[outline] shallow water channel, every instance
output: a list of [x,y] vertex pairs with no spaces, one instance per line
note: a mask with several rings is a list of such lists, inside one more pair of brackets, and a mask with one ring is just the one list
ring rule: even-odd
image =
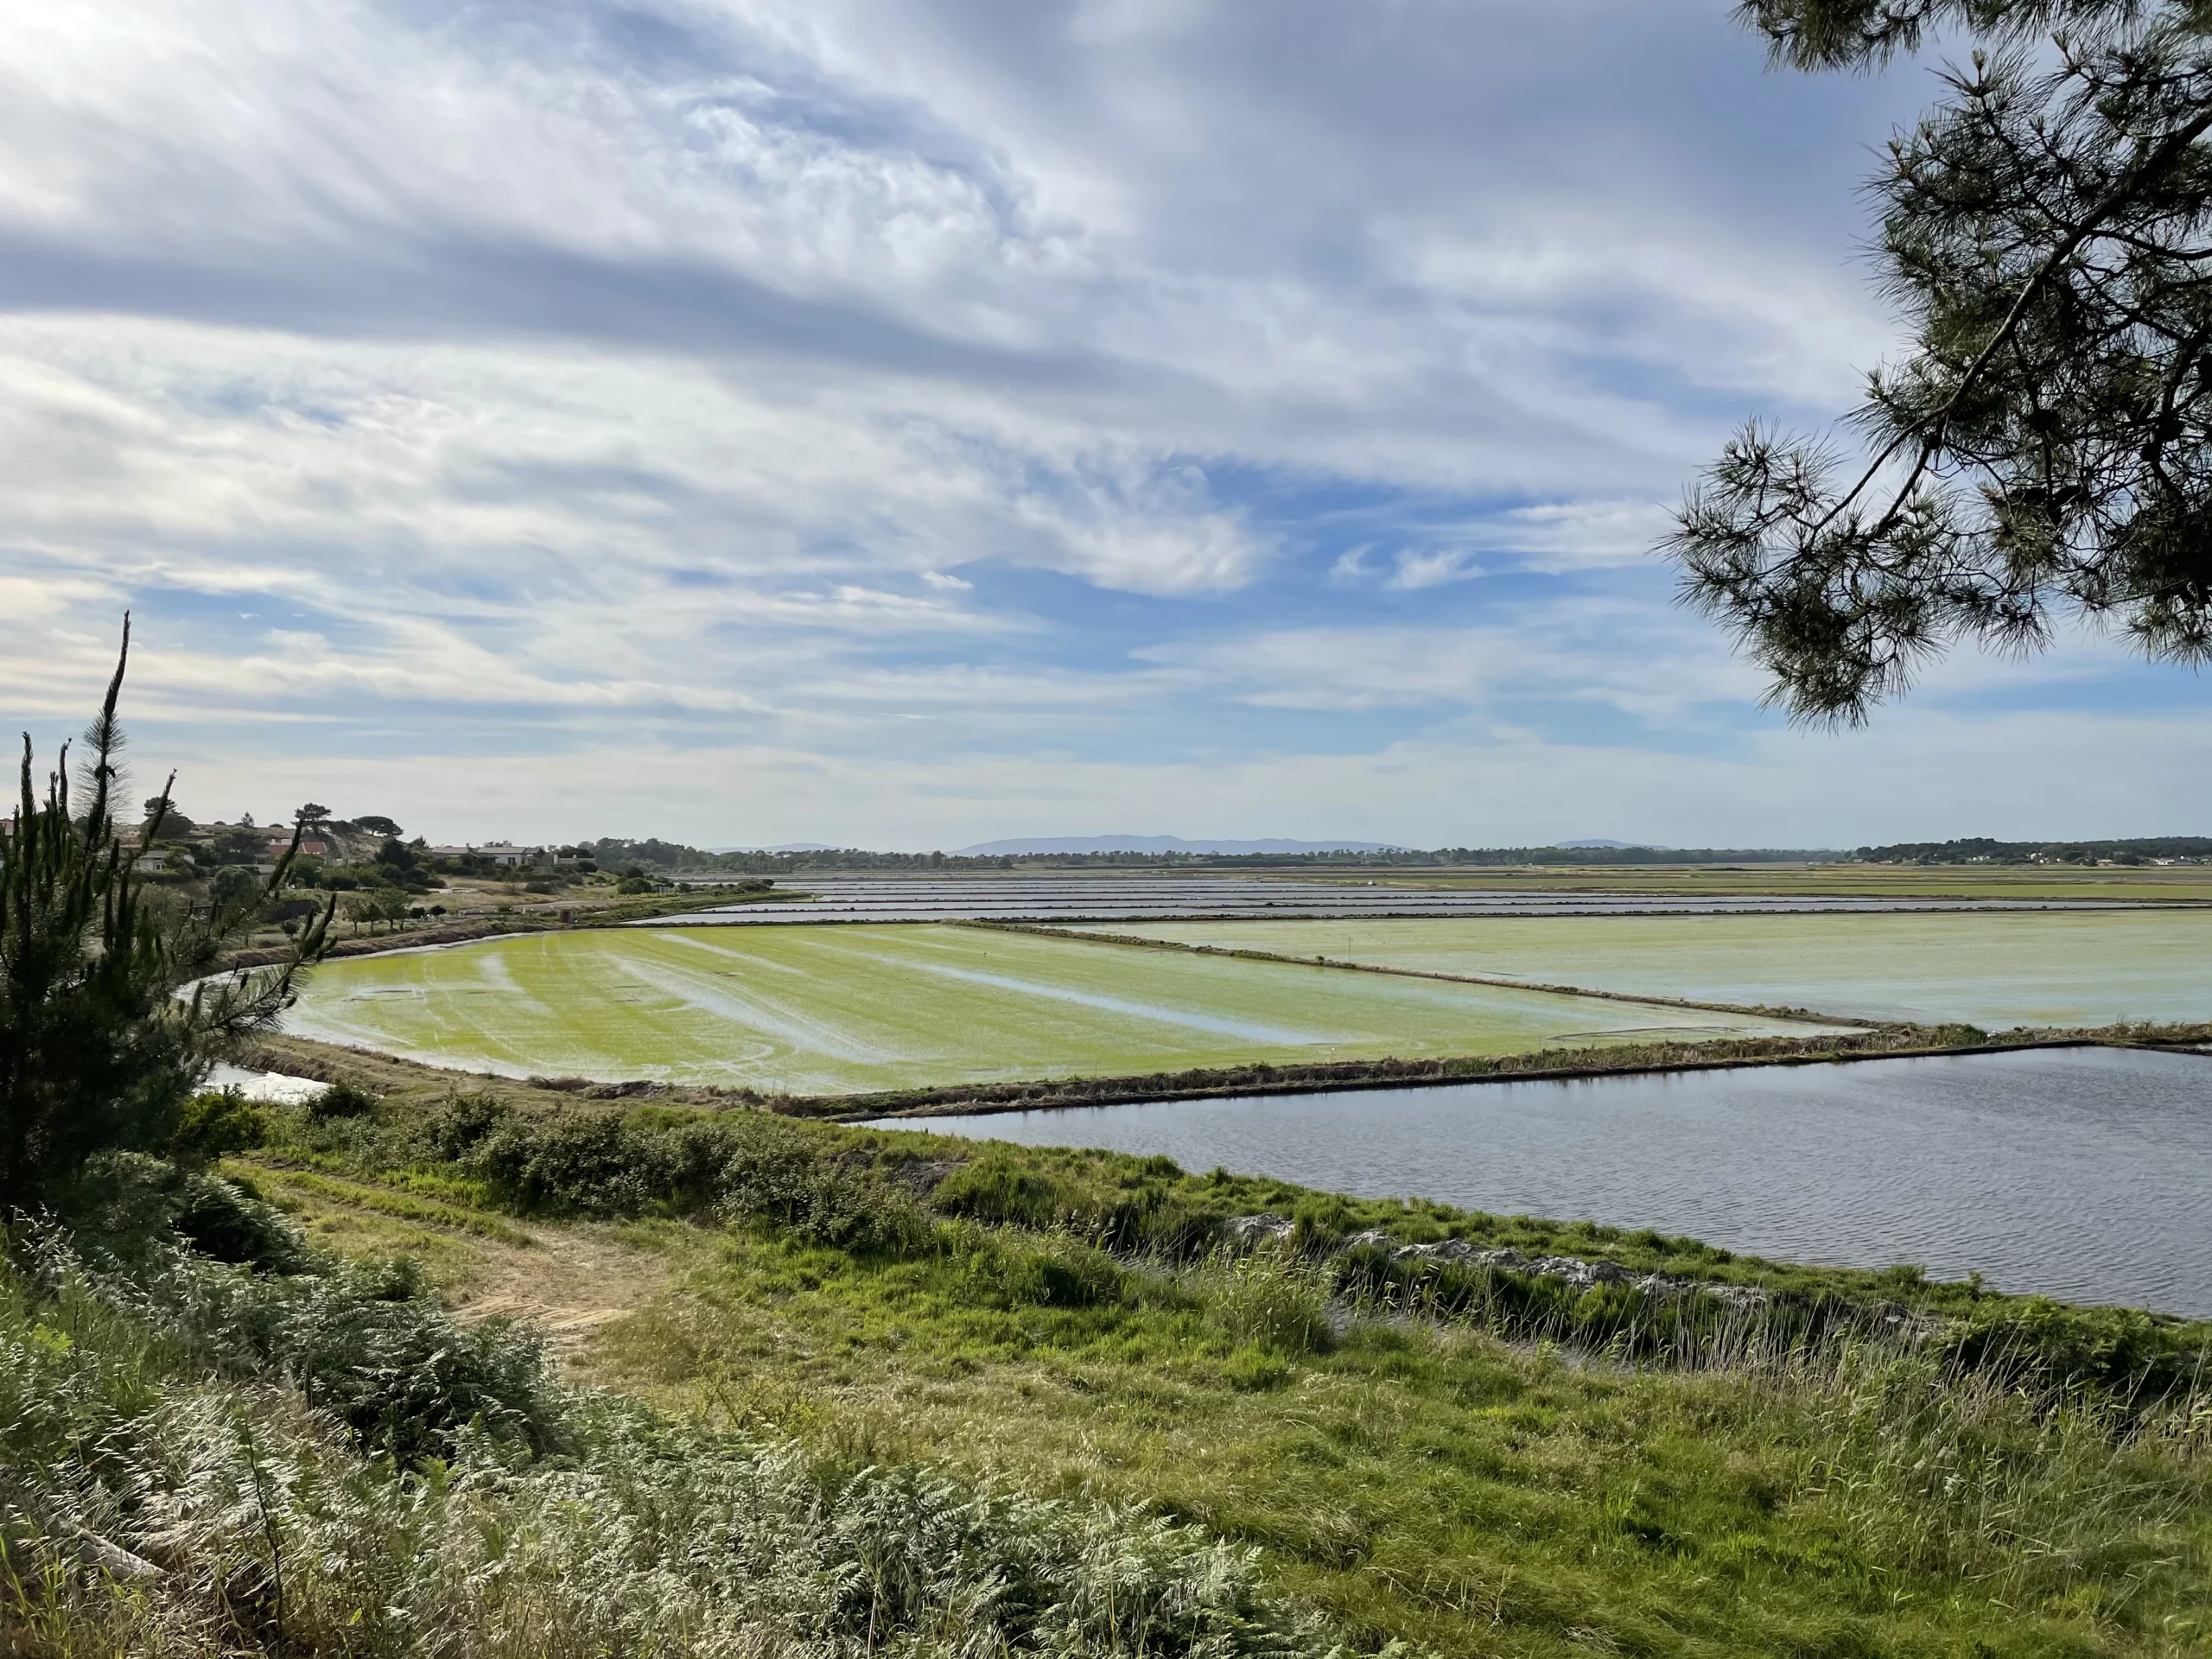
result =
[[2075,1049],[1732,1071],[1269,1096],[902,1121],[887,1126],[1033,1144],[1097,1147],[1173,1157],[1187,1169],[1227,1168],[1363,1197],[1418,1196],[1474,1209],[1655,1229],[1775,1259],[1868,1268],[1916,1262],[1941,1279],[1980,1271],[1993,1288],[2212,1317],[2212,1055]]

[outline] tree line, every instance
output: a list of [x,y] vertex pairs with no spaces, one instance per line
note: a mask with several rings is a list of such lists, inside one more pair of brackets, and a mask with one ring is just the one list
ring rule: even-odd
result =
[[2140,864],[2159,860],[2212,858],[2212,838],[2194,836],[2050,842],[2010,842],[1979,837],[1858,848],[1853,856],[1862,862],[1955,864],[1974,862],[2093,864],[2105,860],[2124,864]]

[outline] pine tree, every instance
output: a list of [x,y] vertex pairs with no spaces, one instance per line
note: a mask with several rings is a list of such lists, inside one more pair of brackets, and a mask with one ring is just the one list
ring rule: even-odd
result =
[[1910,132],[1897,136],[1874,186],[1886,285],[1913,327],[1911,355],[1871,375],[1866,400],[1847,421],[1853,443],[1789,436],[1754,422],[1729,443],[1688,498],[1663,550],[1682,563],[1686,598],[1725,621],[1770,676],[1770,696],[1800,719],[1860,722],[1929,660],[1962,640],[2021,652],[2041,647],[2063,615],[2110,623],[2147,657],[2200,665],[2212,658],[2212,5],[2165,0],[1749,0],[1738,15],[1769,37],[1777,62],[1799,69],[1878,69],[1940,29],[1973,39],[1969,67],[1944,72],[1945,97]]
[[[41,798],[34,790],[32,741],[25,734],[16,818],[0,829],[0,1213],[48,1204],[96,1153],[110,1149],[157,1150],[169,1141],[182,1107],[224,1046],[269,1024],[292,1001],[301,973],[324,951],[329,910],[302,931],[283,962],[270,968],[215,974],[220,952],[249,928],[281,884],[293,855],[282,858],[268,885],[196,911],[145,891],[134,868],[137,854],[112,815],[124,738],[117,712],[130,650],[127,615],[117,667],[99,715],[84,736],[91,758],[73,784],[67,744]],[[159,834],[170,799],[167,786],[147,809],[144,842]]]

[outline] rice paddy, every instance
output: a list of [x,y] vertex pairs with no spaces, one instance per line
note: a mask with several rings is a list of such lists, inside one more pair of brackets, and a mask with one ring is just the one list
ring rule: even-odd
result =
[[1627,995],[1678,997],[1750,1006],[1797,1007],[1857,1018],[1971,1022],[1988,1029],[2212,1019],[2212,911],[2189,908],[2101,911],[1471,918],[1142,924],[1116,929],[1163,940],[1584,988]]
[[319,969],[284,1025],[294,1034],[380,1050],[429,1063],[504,1074],[645,1079],[811,1095],[1011,1078],[1143,1073],[1214,1065],[1506,1053],[1695,1035],[1810,1034],[1817,1027],[1698,1010],[948,926],[598,929],[505,938],[455,948],[339,959]]

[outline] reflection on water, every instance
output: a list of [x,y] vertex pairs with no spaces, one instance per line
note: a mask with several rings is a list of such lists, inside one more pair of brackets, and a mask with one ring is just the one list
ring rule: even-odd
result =
[[2212,1317],[2212,1060],[2193,1055],[2085,1049],[1604,1078],[1258,1096],[901,1122],[895,1126],[1035,1144],[1090,1146],[1168,1155],[1194,1171],[1220,1166],[1364,1197],[1420,1196],[1483,1211],[1592,1220],[1696,1236],[1738,1252],[1807,1262],[1868,1267],[1911,1261],[1947,1279],[1980,1270],[1992,1287]]

